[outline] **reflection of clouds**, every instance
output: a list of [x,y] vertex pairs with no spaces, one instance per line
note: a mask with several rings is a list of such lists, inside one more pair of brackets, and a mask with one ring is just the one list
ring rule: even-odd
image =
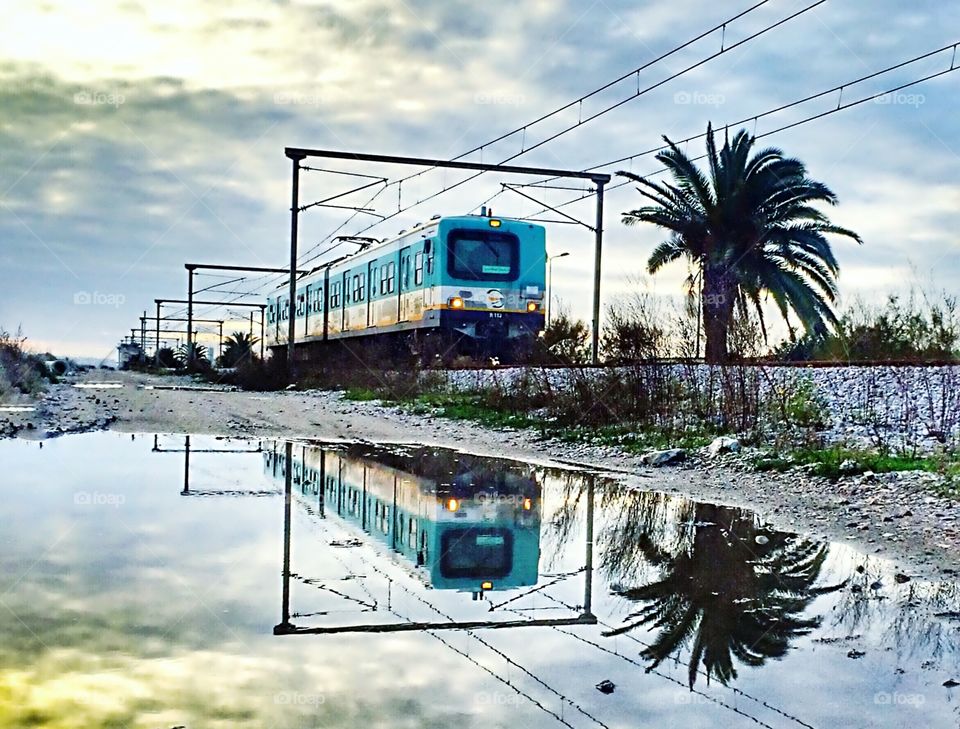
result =
[[[44,717],[43,725],[52,729],[114,725],[141,726],[148,716],[149,726],[210,726],[219,721],[235,727],[298,726],[353,727],[358,715],[375,716],[401,712],[407,720],[423,726],[431,722],[445,723],[460,713],[437,702],[411,700],[409,690],[424,681],[441,683],[445,673],[459,667],[454,658],[446,666],[444,659],[406,671],[382,671],[379,662],[364,672],[363,689],[349,681],[352,669],[364,664],[362,647],[341,651],[320,661],[303,661],[308,644],[273,641],[273,645],[259,645],[256,656],[244,651],[196,651],[158,656],[144,654],[135,643],[123,651],[96,654],[78,650],[52,650],[27,667],[0,668],[0,724],[20,727],[32,717]],[[387,647],[382,658],[385,665],[410,658],[398,655]],[[464,692],[457,698],[467,703],[470,695]],[[456,686],[448,690],[456,696]]]
[[917,578],[903,584],[897,584],[893,576],[899,571],[889,560],[859,554],[854,550],[842,546],[836,548],[827,566],[831,573],[846,576],[850,582],[830,608],[829,628],[823,632],[830,637],[864,636],[869,642],[894,651],[898,661],[920,664],[931,661],[951,671],[952,664],[960,660],[960,622],[936,614],[960,611],[960,585],[954,581],[929,581]]

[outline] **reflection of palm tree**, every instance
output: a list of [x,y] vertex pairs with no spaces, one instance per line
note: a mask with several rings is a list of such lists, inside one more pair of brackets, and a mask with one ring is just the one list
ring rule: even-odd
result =
[[692,640],[688,682],[692,688],[701,662],[709,679],[711,675],[725,683],[737,676],[733,658],[746,665],[761,666],[767,659],[785,656],[791,640],[819,626],[821,619],[800,617],[816,596],[838,589],[839,585],[815,589],[811,586],[817,579],[829,548],[793,535],[765,531],[757,544],[760,528],[753,516],[731,507],[697,504],[691,528],[695,530],[688,547],[676,553],[662,549],[648,536],[637,540],[635,546],[649,562],[663,569],[662,579],[640,587],[618,589],[619,595],[644,605],[628,617],[628,624],[606,634],[621,634],[646,624],[660,630],[655,640],[641,655],[652,661],[651,669]]

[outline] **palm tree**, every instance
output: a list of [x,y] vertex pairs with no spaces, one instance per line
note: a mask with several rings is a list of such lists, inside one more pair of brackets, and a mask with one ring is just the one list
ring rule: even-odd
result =
[[678,550],[661,547],[655,533],[638,533],[633,544],[621,546],[624,552],[639,551],[647,562],[660,569],[661,578],[639,587],[616,587],[614,592],[641,606],[627,618],[627,624],[604,634],[619,635],[647,625],[658,630],[656,636],[640,655],[651,661],[648,671],[657,667],[662,661],[689,644],[688,679],[691,689],[700,670],[725,684],[738,676],[733,660],[755,667],[785,655],[792,640],[820,626],[819,617],[802,615],[817,596],[839,589],[842,585],[814,587],[828,552],[828,547],[796,536],[763,529],[754,516],[735,508],[696,503],[690,525],[695,530],[687,546]]
[[230,335],[225,342],[223,352],[220,357],[220,365],[224,367],[234,367],[243,362],[252,358],[254,346],[259,342],[259,339],[250,334],[241,331],[237,331]]
[[745,317],[754,309],[766,338],[761,296],[771,297],[795,339],[795,331],[788,315],[792,311],[807,332],[822,332],[838,323],[832,306],[836,302],[838,265],[825,235],[837,234],[862,242],[856,233],[833,224],[814,205],[818,203],[837,204],[837,196],[824,184],[809,178],[804,164],[771,147],[752,154],[755,138],[742,129],[717,152],[712,126],[708,124],[706,139],[709,176],[700,170],[673,142],[663,137],[669,147],[656,156],[672,175],[672,182],[658,183],[624,171],[617,174],[637,182],[639,193],[654,203],[623,214],[623,224],[652,223],[668,232],[669,237],[655,248],[647,261],[650,274],[681,258],[686,258],[696,272],[687,278],[691,295],[699,277],[701,288],[701,307],[706,337],[706,361],[723,363],[728,357],[727,334],[735,313]]
[[174,354],[175,359],[178,365],[185,368],[198,367],[208,364],[207,349],[204,345],[198,344],[192,341],[189,345],[185,343],[178,346]]

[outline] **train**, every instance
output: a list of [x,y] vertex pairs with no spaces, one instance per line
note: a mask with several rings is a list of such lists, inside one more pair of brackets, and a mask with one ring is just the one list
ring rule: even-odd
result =
[[[486,356],[509,360],[522,358],[544,327],[546,250],[545,227],[524,221],[483,215],[435,217],[391,239],[380,242],[301,274],[296,283],[295,316],[295,356],[309,359],[329,342],[380,342],[435,356]],[[288,345],[289,315],[289,289],[279,288],[266,301],[266,345],[274,349]]]
[[[293,449],[292,480],[294,493],[326,517],[335,517],[369,535],[380,548],[399,556],[424,584],[434,589],[468,592],[477,597],[486,592],[536,585],[538,578],[540,551],[541,487],[534,474],[520,467],[493,468],[487,460],[459,453],[432,453],[422,459],[356,445],[334,450],[318,446],[297,444]],[[284,451],[278,447],[264,452],[266,473],[277,479],[285,478],[287,465]]]

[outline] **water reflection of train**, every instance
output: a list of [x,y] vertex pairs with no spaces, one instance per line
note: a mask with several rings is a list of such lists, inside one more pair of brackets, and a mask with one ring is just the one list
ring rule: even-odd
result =
[[[292,491],[319,507],[325,515],[335,515],[364,531],[414,565],[420,578],[436,589],[455,589],[477,593],[537,584],[539,560],[540,486],[530,469],[459,453],[421,449],[403,453],[354,446],[339,451],[297,444],[293,450]],[[278,447],[264,453],[266,471],[277,479],[286,477],[285,453]]]

